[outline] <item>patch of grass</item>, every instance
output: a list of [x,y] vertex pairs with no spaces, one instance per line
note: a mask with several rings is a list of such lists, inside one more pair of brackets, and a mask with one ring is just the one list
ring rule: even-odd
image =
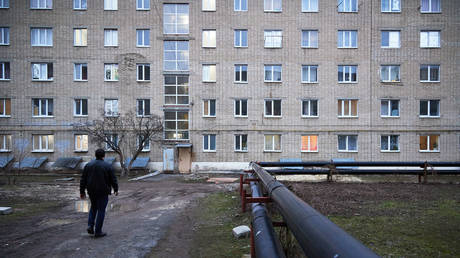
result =
[[235,239],[232,233],[233,228],[240,225],[250,225],[250,219],[248,213],[241,215],[239,197],[233,193],[214,193],[200,200],[200,202],[196,210],[196,214],[198,223],[195,226],[195,232],[190,253],[192,257],[240,257],[244,254],[250,254],[250,242],[249,238]]
[[4,200],[0,201],[0,206],[13,207],[13,213],[6,215],[0,216],[0,226],[12,223],[23,219],[29,217],[35,216],[47,211],[59,208],[62,205],[56,201],[44,201],[29,199],[24,199],[18,200],[10,199],[8,200]]

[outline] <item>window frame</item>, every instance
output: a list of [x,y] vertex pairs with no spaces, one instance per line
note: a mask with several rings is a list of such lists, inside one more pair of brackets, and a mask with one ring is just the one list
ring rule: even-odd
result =
[[[264,30],[264,48],[271,48],[269,49],[276,48],[282,48],[283,44],[283,31],[279,29],[268,29]],[[276,41],[279,37],[279,45],[277,45],[278,41]],[[279,35],[275,35],[278,34],[279,32]]]
[[[264,152],[278,152],[278,153],[282,152],[282,134],[272,134],[266,133],[268,134],[264,134]],[[266,149],[267,145],[267,137],[271,137],[271,149]],[[279,140],[279,149],[276,149],[276,138],[280,139]],[[276,137],[277,136],[279,137]]]
[[[318,82],[318,65],[301,65],[301,83],[306,84],[317,84]],[[316,80],[314,81],[311,80],[311,76],[312,68],[314,68],[316,74],[315,76]],[[308,80],[304,80],[304,69],[307,68],[307,70]]]
[[436,0],[428,0],[429,4],[428,9],[428,11],[423,11],[423,0],[420,0],[420,11],[422,14],[431,13],[440,13],[442,12],[441,1],[442,0],[438,0],[439,2],[439,11],[433,11],[433,7],[432,2]]
[[[301,100],[301,117],[304,118],[318,118],[319,116],[319,100],[314,98],[307,98]],[[312,115],[312,108],[313,102],[312,102],[313,100],[316,104],[316,115]],[[308,102],[308,114],[304,114],[304,102]]]
[[[53,5],[52,0],[44,0],[45,5],[44,6],[40,6],[40,1],[42,0],[30,0],[30,9],[33,10],[51,10],[53,9]],[[37,5],[38,6],[33,6],[33,2],[36,1]]]
[[[439,134],[421,134],[423,135],[419,135],[419,152],[432,153],[439,153],[440,151],[440,139],[441,135]],[[431,144],[431,140],[434,135],[436,138],[436,143],[437,149],[430,150]],[[421,150],[422,137],[426,137],[427,147],[427,149]]]
[[[146,48],[150,47],[150,29],[136,29],[136,47],[141,48]],[[140,35],[141,34],[142,39],[141,37],[141,45],[139,45],[139,37]],[[139,35],[139,31],[141,33]],[[147,33],[147,37],[146,35]]]
[[[216,152],[217,150],[217,139],[216,134],[203,134],[203,147],[202,151],[205,152]],[[214,150],[212,147],[212,141],[214,141]],[[205,148],[206,144],[208,148]]]
[[[319,0],[315,0],[316,2],[316,9],[315,11],[313,7],[312,9],[312,3],[311,5],[312,0],[301,0],[301,11],[302,13],[306,13],[319,12]],[[310,8],[304,8],[306,3],[307,1]]]
[[[337,151],[340,152],[350,152],[355,153],[359,151],[359,146],[358,135],[356,134],[344,135],[346,134],[340,134],[340,135],[336,135],[338,136],[337,147]],[[356,137],[356,149],[354,150],[350,150],[350,146],[349,142],[350,137]],[[346,137],[345,144],[345,149],[340,150],[340,139],[341,135],[343,137]]]
[[[152,115],[151,110],[151,108],[150,99],[136,99],[136,116],[139,117],[149,117]],[[140,108],[140,105],[142,105],[142,108]],[[146,108],[147,107],[149,108]]]
[[[421,64],[420,67],[420,82],[423,83],[440,83],[440,75],[441,77],[440,65],[432,64]],[[434,69],[432,68],[437,68],[438,70],[438,80],[431,80],[431,69]],[[427,68],[427,76],[428,80],[422,80],[422,67],[423,67],[426,66]]]
[[[163,138],[168,141],[172,140],[173,141],[187,141],[190,139],[189,126],[190,121],[189,120],[189,110],[164,110],[164,121],[165,125],[164,132],[164,136]],[[179,123],[183,122],[187,122],[187,129],[184,129],[180,128]],[[171,132],[177,137],[171,138],[167,138],[167,132],[171,133]],[[175,126],[174,125],[174,129],[169,128],[168,126],[168,122],[174,122]],[[169,119],[169,116],[165,113],[174,113],[174,119]],[[186,137],[182,138],[178,137],[183,134],[186,133]],[[186,119],[180,119],[185,113]],[[180,118],[179,113],[183,113]]]
[[8,9],[9,7],[9,0],[0,0],[0,9]]
[[[359,10],[359,5],[358,0],[338,0],[337,6],[338,10],[337,8],[338,13],[357,13]],[[343,9],[344,10],[340,10],[342,6],[346,4],[345,1],[349,1],[350,3],[347,5],[350,6],[350,10],[345,10],[346,6],[342,7]],[[352,9],[355,8],[355,10]],[[353,5],[354,2],[354,7]]]
[[[248,99],[234,99],[234,117],[239,118],[247,118],[248,116]],[[246,107],[245,109],[245,113],[244,110],[244,102]],[[239,109],[239,112],[236,111]],[[243,114],[246,113],[246,115]]]
[[104,0],[104,11],[117,11],[118,9],[118,0]]
[[[86,63],[74,63],[74,72],[73,81],[78,82],[87,82],[88,80],[88,64]],[[77,78],[77,71],[80,70],[80,77],[82,78]],[[84,73],[86,73],[86,79],[83,78]],[[84,71],[84,67],[86,67],[86,71]]]
[[[419,117],[422,118],[440,118],[441,116],[441,109],[440,111],[441,106],[440,99],[421,99],[419,103]],[[432,102],[437,102],[437,115],[432,115],[431,112],[431,108]],[[426,106],[427,113],[426,115],[422,114],[422,102],[426,102],[427,103]]]
[[0,134],[0,153],[12,152],[12,135],[10,134]]
[[[264,99],[264,118],[282,118],[282,99],[272,98],[268,98],[270,99]],[[279,115],[276,115],[275,108],[275,102],[279,102]],[[270,110],[268,110],[267,109],[267,102],[271,102],[270,106]],[[266,113],[269,111],[270,111],[270,114]]]
[[395,0],[386,0],[388,4],[388,11],[384,10],[384,0],[381,0],[381,12],[384,13],[401,13],[401,1],[399,0],[396,1],[399,1],[399,5],[398,10],[394,10],[394,2]]
[[10,62],[0,61],[0,72],[1,74],[0,81],[10,81],[11,79],[11,67]]
[[[337,48],[340,49],[357,49],[358,47],[358,30],[338,30],[337,39]],[[353,45],[353,38],[355,37],[356,46]],[[346,34],[350,34],[348,36],[348,42],[346,42],[347,37]],[[340,38],[342,38],[342,41],[340,41]]]
[[[189,60],[189,56],[190,48],[189,41],[183,41],[165,40],[163,44],[164,44],[163,55],[163,70],[166,71],[189,71],[190,67]],[[172,63],[170,62],[174,62],[175,66],[175,69],[173,70],[166,69],[166,64],[167,62]],[[174,59],[166,59],[166,56],[168,52],[173,52],[175,57],[177,57],[173,60]],[[174,49],[170,50],[166,48],[166,44],[170,43],[170,42],[174,43]],[[182,47],[177,44],[182,42],[186,42],[187,48],[186,50],[182,49],[179,48]],[[186,69],[180,69],[181,63],[185,63],[186,61]],[[179,56],[183,56],[187,56],[187,59],[178,59]],[[183,53],[181,52],[186,52],[186,55]]]
[[12,102],[11,98],[0,98],[0,117],[4,118],[8,118],[11,117],[12,109]]
[[[165,105],[189,105],[190,101],[189,90],[189,76],[185,75],[165,75],[163,79],[164,94],[164,101]],[[175,84],[167,84],[166,81],[167,83],[166,77],[174,77]],[[168,93],[168,91],[166,87],[175,87],[174,94],[172,94]],[[174,103],[167,103],[167,98],[171,99],[173,96],[175,100]],[[186,97],[187,99],[187,103],[180,103],[179,99],[180,100]],[[187,78],[185,84],[179,84],[185,79],[180,79],[180,77],[182,77]],[[179,93],[183,90],[187,94],[181,93]],[[179,88],[183,86],[183,89]]]
[[[31,40],[31,46],[34,47],[53,47],[53,28],[49,27],[32,27],[30,28],[31,34],[30,32]],[[35,44],[33,43],[34,41],[34,36],[33,38],[34,31],[37,31],[38,39],[37,39]],[[42,37],[44,37],[45,43],[43,44],[40,43]],[[51,35],[51,42],[47,42],[49,38],[48,34],[50,33]],[[42,36],[43,32],[46,35]]]
[[[264,82],[267,83],[282,83],[282,65],[272,64],[265,64],[264,67]],[[275,68],[278,67],[280,68],[280,80],[274,80],[275,76]],[[270,72],[271,76],[270,75],[271,79],[269,80],[268,81],[265,77],[267,71]],[[268,71],[267,68],[270,68]]]
[[[340,71],[341,66],[342,68],[342,76],[343,80],[341,82],[338,77],[338,83],[341,84],[354,84],[358,83],[358,65],[338,65],[338,75]],[[353,78],[353,68],[355,68],[356,73],[356,80],[352,80]],[[348,70],[349,74],[349,80],[345,80],[346,78],[347,71],[345,70]]]
[[[246,64],[235,64],[234,67],[234,83],[241,84],[247,84],[248,82],[248,65]],[[246,80],[243,80],[244,74],[245,71],[246,73]],[[237,75],[239,76],[240,80],[237,80]]]
[[[120,115],[119,110],[119,100],[114,98],[109,99],[109,98],[105,99],[104,100],[104,116],[107,117],[113,117],[118,116]],[[110,103],[110,105],[109,109],[107,109],[108,105],[106,104]]]
[[[106,135],[106,139],[107,138],[111,141],[109,142],[114,142],[115,140],[115,146],[118,147],[119,143],[119,139],[118,134],[114,133]],[[105,142],[105,148],[104,146],[105,151],[109,152],[113,152],[114,150],[109,146],[107,142]]]
[[[150,10],[150,0],[136,0],[136,10],[139,11],[146,11]],[[147,2],[148,3],[148,7],[145,7],[145,3]],[[141,2],[141,6],[139,5]]]
[[[248,48],[248,30],[246,29],[235,29],[234,32],[234,47],[237,48]],[[244,39],[245,37],[246,45],[244,45],[244,44]],[[239,34],[239,40],[237,40],[238,38],[237,34],[238,36]]]
[[[439,30],[421,30],[419,34],[420,40],[420,48],[441,48],[441,31]],[[430,35],[436,33],[437,35],[437,42],[439,44],[434,46],[430,45]],[[427,38],[427,42],[422,42],[422,35],[423,33],[427,33],[426,40]],[[425,43],[428,43],[425,45],[421,45]]]
[[[53,118],[54,116],[54,99],[50,98],[32,98],[32,117],[35,118]],[[36,116],[34,112],[35,105],[35,101],[38,101],[38,108],[37,110],[38,112]],[[45,112],[45,114],[42,114],[42,111],[46,111]],[[43,105],[45,106],[43,110]]]
[[[146,139],[148,140],[144,141],[144,146],[142,148],[141,152],[150,152],[151,148],[150,150],[151,143],[150,145],[150,139]],[[140,147],[139,146],[141,139],[141,137],[143,136],[139,135],[138,136],[136,139],[136,147]]]
[[[87,28],[74,28],[74,37],[73,46],[76,47],[87,47],[87,35],[88,31]],[[80,42],[77,42],[77,38],[80,38]],[[79,34],[79,37],[76,36]]]
[[[55,143],[54,134],[32,134],[32,152],[36,153],[43,152],[54,152],[54,147]],[[46,137],[45,146],[46,144],[45,148],[42,148],[43,142],[43,138],[41,137]],[[50,138],[52,139],[50,145]],[[36,143],[36,138],[39,141],[37,142]]]
[[[74,137],[74,152],[88,152],[89,140],[89,136],[86,134],[75,134]],[[86,148],[84,147],[86,144]]]
[[[117,47],[119,46],[118,41],[118,29],[116,28],[104,28],[104,47]],[[107,35],[107,33],[110,33],[110,35]]]
[[[317,134],[302,134],[301,137],[300,145],[301,153],[318,153],[319,151],[319,145],[318,147],[319,139],[319,135]],[[312,150],[311,141],[311,137],[316,137],[316,150]],[[308,145],[306,150],[303,149],[303,137],[307,137],[308,140],[307,141]]]
[[[234,0],[234,11],[240,12],[244,12],[248,11],[248,0]],[[246,8],[244,10],[243,2],[247,3],[246,4]],[[238,9],[237,6],[237,1],[238,3]]]
[[[381,30],[381,48],[388,49],[402,48],[401,47],[401,31],[399,30]],[[398,37],[398,45],[396,46],[392,46],[391,43],[393,41],[389,40],[391,39],[391,34],[393,33],[397,33]],[[388,46],[384,46],[383,43],[384,38],[384,34],[388,34]]]
[[[216,0],[202,0],[202,11],[205,12],[214,12],[216,11],[217,5]],[[207,5],[205,3],[206,1]]]
[[[32,81],[37,82],[43,81],[41,82],[53,81],[54,79],[54,70],[53,63],[51,62],[33,62],[32,64],[31,62]],[[39,76],[38,78],[34,78],[34,67],[38,65],[39,67]],[[44,72],[46,75],[46,79],[41,79],[42,77],[42,67],[44,64],[46,71]]]
[[248,140],[248,134],[235,134],[234,137],[234,152],[242,152],[247,153],[248,151],[248,143],[247,138]]
[[[315,49],[319,48],[319,32],[318,30],[308,29],[306,30],[301,30],[301,48],[313,48]],[[316,42],[312,42],[315,43],[317,44],[312,44],[311,38],[312,38],[311,34],[313,33],[316,33]],[[308,34],[308,40],[304,40],[305,38],[305,34]],[[308,42],[308,45],[304,45],[304,42]]]
[[[202,82],[207,83],[215,83],[217,80],[217,65],[215,64],[203,64],[202,67]],[[207,75],[208,77],[205,76]],[[214,79],[213,77],[214,75]]]
[[[217,109],[216,111],[217,105],[217,100],[215,99],[203,99],[202,112],[202,117],[205,118],[214,118],[216,117]],[[214,112],[214,113],[212,112],[213,110]]]
[[[74,99],[74,109],[73,116],[76,117],[88,117],[89,108],[88,103],[88,99],[84,98],[78,98]],[[86,114],[84,114],[84,106],[86,106]],[[80,110],[80,114],[79,115],[78,110]]]
[[[189,25],[190,27],[190,16],[189,5],[188,3],[184,4],[176,3],[164,3],[163,6],[163,34],[167,34],[168,35],[170,34],[185,35],[189,34],[190,30]],[[185,32],[179,32],[179,25],[185,25],[183,24],[178,23],[178,20],[180,20],[179,15],[183,14],[185,13],[179,13],[178,11],[178,7],[179,5],[183,5],[187,6],[187,31]],[[165,6],[167,6],[168,5],[173,5],[175,10],[174,13],[166,13]],[[168,15],[169,16],[174,16],[174,21],[171,23],[166,23]],[[166,26],[167,25],[174,25],[174,30],[171,32],[167,31]]]
[[[139,82],[150,82],[151,80],[151,73],[150,64],[148,63],[137,63],[136,66],[136,81]],[[139,77],[141,71],[142,75],[142,78]],[[146,78],[147,76],[145,75],[148,75],[148,78]],[[148,73],[145,72],[149,71],[148,72]]]
[[[380,117],[385,118],[399,118],[400,116],[401,111],[400,108],[400,100],[398,99],[381,99],[380,112]],[[392,108],[393,102],[397,102],[398,106],[398,115],[392,115]],[[383,103],[386,102],[387,104],[387,115],[382,114]]]
[[[337,117],[340,118],[358,118],[359,116],[359,108],[358,103],[359,99],[338,99],[338,102],[341,102],[340,113],[338,109],[338,113]],[[356,113],[357,114],[353,115],[353,107],[352,109],[353,103],[356,103]],[[345,114],[345,102],[349,103],[348,104],[348,114]]]
[[[107,82],[114,82],[119,81],[118,64],[119,63],[104,63],[104,81]],[[110,77],[108,80],[107,76],[107,72],[109,68],[110,72]]]
[[[401,76],[400,78],[401,73],[400,69],[401,71],[400,65],[381,65],[380,68],[380,82],[383,83],[397,83],[401,82]],[[391,80],[392,71],[397,68],[398,73],[397,76],[398,80]],[[388,78],[382,79],[383,76],[385,76],[383,72],[384,67],[385,68],[388,68]]]
[[[202,48],[216,48],[217,46],[217,33],[216,29],[203,29],[202,32]],[[209,35],[207,34],[210,33]],[[215,35],[212,35],[213,34]]]
[[[274,13],[282,12],[282,0],[264,0],[264,12],[276,12]],[[275,9],[275,1],[281,2],[279,4],[280,8],[279,9]],[[272,6],[271,7],[270,10],[267,5],[267,1],[271,1],[272,2],[268,4]]]
[[0,46],[6,46],[10,45],[10,27],[0,27],[0,33],[2,41],[0,41]]
[[[73,10],[87,10],[87,0],[73,0]],[[83,6],[83,1],[85,5],[85,7],[83,7]],[[79,4],[77,7],[78,2]]]
[[[382,135],[380,135],[380,152],[391,153],[396,153],[400,152],[400,145],[399,136],[401,135],[384,134]],[[392,149],[392,146],[391,141],[392,137],[396,137],[397,141],[397,149],[395,150]],[[384,137],[386,139],[387,149],[383,149],[383,141]]]

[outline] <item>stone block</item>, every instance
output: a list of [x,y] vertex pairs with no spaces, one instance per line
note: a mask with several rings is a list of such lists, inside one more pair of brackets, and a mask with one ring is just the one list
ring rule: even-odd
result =
[[5,215],[9,214],[13,212],[13,209],[10,207],[0,207],[0,213],[1,215]]
[[248,226],[243,225],[241,226],[240,226],[233,228],[232,233],[233,231],[233,235],[237,238],[240,238],[249,236],[251,230],[250,229]]

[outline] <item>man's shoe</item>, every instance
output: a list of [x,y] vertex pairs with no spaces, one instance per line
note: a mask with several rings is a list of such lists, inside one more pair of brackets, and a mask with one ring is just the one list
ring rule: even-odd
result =
[[88,234],[94,234],[94,231],[93,227],[88,227],[87,230]]
[[98,238],[106,236],[107,234],[103,232],[102,232],[98,234],[93,235],[95,236],[93,237]]

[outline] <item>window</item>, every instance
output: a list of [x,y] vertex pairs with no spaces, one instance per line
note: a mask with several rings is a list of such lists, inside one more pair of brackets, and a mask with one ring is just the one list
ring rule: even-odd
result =
[[87,81],[88,79],[88,71],[87,64],[85,63],[75,63],[74,66],[74,81]]
[[265,30],[264,33],[264,47],[267,48],[281,48],[282,46],[282,31],[280,30]]
[[139,47],[149,47],[150,45],[150,30],[148,29],[137,29],[136,31],[137,39],[136,46]]
[[137,64],[137,81],[150,81],[150,64]]
[[337,47],[340,48],[357,48],[357,31],[355,30],[339,30],[338,32],[338,36]]
[[440,82],[440,66],[438,65],[421,65],[420,68],[420,81],[423,82]]
[[316,83],[317,81],[317,70],[318,66],[314,65],[302,65],[302,75],[301,82],[304,83]]
[[104,46],[110,46],[108,47],[118,46],[118,30],[116,29],[104,29]]
[[248,42],[247,35],[248,31],[247,30],[243,30],[239,29],[234,31],[234,46],[237,47],[248,47]]
[[421,0],[421,9],[420,9],[422,13],[436,13],[441,12],[441,8],[440,3],[441,5],[441,0]]
[[53,64],[51,63],[32,63],[32,80],[42,81],[46,81],[53,80]]
[[118,108],[118,99],[105,99],[104,102],[104,106],[105,116],[117,116],[119,115]]
[[247,83],[248,81],[247,74],[248,70],[248,66],[246,65],[235,65],[235,81],[233,82],[240,83]]
[[87,29],[85,28],[77,28],[79,29],[74,29],[74,46],[87,46]]
[[117,10],[118,8],[118,0],[104,0],[104,10]]
[[32,99],[33,113],[33,117],[52,117],[53,115],[53,99]]
[[279,134],[267,134],[265,135],[264,136],[264,151],[269,152],[281,152],[281,135]]
[[216,0],[202,0],[202,11],[216,11]]
[[88,100],[86,99],[74,99],[74,116],[88,116]]
[[441,135],[420,135],[420,151],[423,152],[438,152],[440,151],[439,146],[439,136]]
[[357,66],[344,66],[340,65],[342,66],[338,66],[338,82],[341,83],[352,83],[357,82]]
[[73,9],[76,10],[86,10],[87,8],[87,0],[73,0]]
[[381,31],[381,47],[384,48],[400,48],[400,31]]
[[75,136],[75,152],[84,152],[88,151],[88,135],[78,134],[76,135]]
[[30,8],[33,9],[52,9],[52,0],[30,0]]
[[400,82],[400,66],[398,65],[382,65],[380,71],[381,82]]
[[338,102],[338,116],[341,117],[357,117],[358,115],[358,110],[357,103],[358,105],[358,100],[354,99],[339,99]]
[[440,31],[421,31],[420,34],[420,47],[423,48],[439,48],[440,46]]
[[247,11],[248,9],[248,0],[234,0],[234,11]]
[[33,152],[52,152],[54,148],[54,135],[32,135],[33,139]]
[[351,152],[357,152],[358,148],[357,144],[358,136],[356,135],[338,135],[338,151]]
[[400,115],[399,107],[400,105],[400,100],[390,99],[382,99],[381,102],[381,117],[399,117]]
[[8,45],[10,44],[9,39],[9,28],[7,27],[0,27],[0,45]]
[[109,143],[106,142],[105,146],[105,150],[108,151],[113,151],[113,147],[116,148],[117,148],[119,143],[119,139],[117,134],[110,134],[106,136],[106,138]]
[[189,4],[163,4],[163,34],[189,34]]
[[10,63],[8,62],[0,62],[0,80],[10,80]]
[[214,134],[207,134],[203,135],[203,151],[206,152],[215,152],[216,150],[216,135]]
[[247,138],[247,134],[238,134],[236,135],[235,136],[235,144],[234,151],[237,152],[246,152],[248,151]]
[[401,10],[400,4],[400,0],[381,0],[381,12],[400,12]]
[[143,138],[143,136],[139,135],[136,142],[137,147],[139,147],[139,144],[142,142],[143,142],[142,151],[142,152],[146,152],[150,151],[150,139],[147,139],[144,141],[142,141]]
[[189,70],[189,41],[164,41],[164,71],[185,71]]
[[301,138],[301,152],[318,152],[318,135],[302,135]]
[[302,100],[302,117],[318,117],[318,100],[314,99],[304,99],[306,100]]
[[208,100],[203,100],[203,117],[216,117],[216,100],[214,99],[206,99]]
[[136,9],[139,10],[149,10],[150,8],[150,0],[137,0]]
[[318,31],[316,30],[302,30],[301,41],[301,47],[304,48],[318,48]]
[[282,0],[264,0],[264,11],[269,12],[281,12],[282,10]]
[[279,99],[266,99],[265,102],[265,109],[264,116],[267,117],[281,117],[282,113],[281,112],[281,100]]
[[137,102],[137,116],[146,117],[144,116],[149,116],[151,115],[150,110],[150,99],[138,99]]
[[0,117],[10,117],[11,115],[11,99],[9,98],[0,98]]
[[11,151],[12,141],[12,136],[10,135],[0,135],[0,152],[9,152]]
[[165,105],[185,105],[189,104],[189,84],[188,86],[189,76],[167,75],[164,78],[164,84],[165,90],[164,88]]
[[341,12],[357,12],[358,10],[358,3],[357,5],[358,0],[337,0],[338,2],[338,11]]
[[209,65],[204,65],[202,66],[203,70],[202,79],[203,82],[216,82],[216,65],[214,64],[207,64]]
[[118,81],[119,79],[118,68],[118,64],[104,64],[105,76],[105,81]]
[[9,0],[0,0],[0,8],[9,8]]
[[202,47],[207,48],[215,48],[216,46],[216,30],[203,30],[202,35]]
[[302,12],[318,12],[318,0],[302,0],[301,5],[302,5],[301,8]]
[[381,135],[381,151],[384,152],[399,152],[399,135]]
[[234,100],[234,116],[237,117],[246,117],[248,116],[248,112],[247,99],[238,99]]
[[264,68],[265,73],[264,80],[266,82],[281,82],[281,77],[282,69],[281,65],[265,65]]
[[53,36],[52,29],[50,28],[31,28],[31,45],[34,46],[52,46],[53,44]]
[[172,111],[168,110],[164,112],[165,134],[165,140],[189,140],[189,115],[188,111]]
[[439,117],[440,115],[440,100],[420,100],[420,117]]

